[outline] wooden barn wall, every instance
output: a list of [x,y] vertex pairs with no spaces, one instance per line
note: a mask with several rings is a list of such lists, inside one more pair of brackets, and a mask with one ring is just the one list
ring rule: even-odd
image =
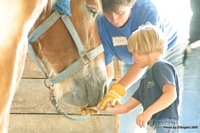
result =
[[[118,121],[117,123],[118,118],[117,116],[108,114],[103,114],[93,115],[88,118],[84,120],[78,121],[71,120],[67,118],[62,115],[59,115],[54,107],[50,102],[49,97],[49,90],[45,87],[44,82],[44,77],[28,52],[27,56],[25,68],[23,75],[13,101],[10,114],[9,133],[80,133],[116,133],[117,131]],[[80,116],[79,109],[65,104],[63,101],[59,101],[61,108],[71,115],[75,117]]]

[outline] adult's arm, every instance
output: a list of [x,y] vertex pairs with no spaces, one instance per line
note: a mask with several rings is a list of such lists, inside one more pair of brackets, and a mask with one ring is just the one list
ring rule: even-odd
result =
[[[99,102],[97,106],[99,109],[103,110],[109,105],[115,106],[116,105],[120,103],[120,99],[121,97],[126,95],[126,90],[140,78],[145,73],[146,69],[147,68],[141,68],[139,65],[135,64],[134,64],[125,75],[118,83],[112,85],[108,91],[108,92],[103,99]],[[111,66],[108,66],[107,69],[108,70],[112,68]],[[110,63],[109,65],[111,65]],[[114,71],[114,68],[113,69]]]
[[[146,68],[142,68],[138,65],[136,64],[137,63],[133,64],[131,68],[128,71],[118,82],[120,84],[127,90],[130,86],[139,80],[144,74],[146,70]],[[111,63],[106,66],[107,73],[108,79],[111,82],[114,77],[114,66],[112,61]]]
[[114,65],[112,61],[111,63],[109,63],[106,67],[108,79],[108,82],[111,83],[111,82],[114,77]]
[[118,83],[122,85],[126,90],[133,84],[139,80],[144,74],[146,70],[146,68],[144,68],[140,67],[136,62],[135,64],[133,64],[126,74],[120,79]]

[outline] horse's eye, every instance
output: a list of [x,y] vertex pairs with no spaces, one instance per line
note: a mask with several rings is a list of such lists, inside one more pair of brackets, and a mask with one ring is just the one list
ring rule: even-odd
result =
[[92,14],[93,17],[95,17],[97,13],[97,9],[92,7],[89,7],[87,6],[88,11]]

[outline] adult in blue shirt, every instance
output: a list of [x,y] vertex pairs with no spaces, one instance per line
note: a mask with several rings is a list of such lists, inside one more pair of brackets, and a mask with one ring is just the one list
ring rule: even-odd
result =
[[[140,26],[145,24],[149,22],[154,25],[158,27],[163,31],[165,36],[167,40],[167,51],[165,57],[165,59],[175,66],[178,71],[179,79],[180,83],[182,80],[182,75],[183,71],[182,66],[183,55],[186,45],[183,41],[179,38],[177,29],[170,24],[164,17],[159,14],[158,10],[151,0],[101,0],[103,13],[97,16],[98,29],[101,41],[104,47],[105,58],[107,67],[107,71],[108,77],[110,81],[113,79],[114,75],[113,57],[115,57],[123,62],[122,70],[123,76],[116,84],[112,85],[103,99],[99,102],[97,106],[101,109],[105,109],[108,104],[114,106],[120,102],[125,103],[133,94],[137,90],[140,80],[143,75],[145,76],[146,68],[142,68],[135,63],[132,59],[132,53],[129,52],[127,46],[127,41],[131,34]],[[136,125],[135,120],[137,115],[142,112],[142,105],[135,110],[130,113],[126,114],[120,115],[119,133],[134,133]],[[126,97],[125,95],[121,90],[124,89],[127,91]],[[127,70],[129,72],[126,74]]]

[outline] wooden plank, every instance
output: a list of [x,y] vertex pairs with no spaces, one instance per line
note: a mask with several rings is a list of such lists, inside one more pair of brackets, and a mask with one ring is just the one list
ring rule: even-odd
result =
[[[9,127],[9,133],[52,133],[58,132],[59,133],[67,132],[72,133],[82,132],[89,133],[97,132],[102,133],[112,133],[117,132],[116,125],[115,126],[116,119],[116,115],[108,115],[102,114],[90,116],[90,117],[84,120],[80,121],[76,121],[68,119],[62,115],[58,115],[56,110],[50,102],[48,97],[49,95],[48,90],[43,83],[43,79],[22,79],[16,93],[12,104],[10,120]],[[80,114],[78,108],[64,105],[62,107],[67,113],[72,114]]]
[[[41,113],[57,113],[56,109],[54,107],[51,103],[49,99],[49,90],[45,87],[43,79],[21,79],[19,86],[15,94],[13,102],[12,101],[11,113],[36,113],[34,112]],[[79,108],[68,105],[61,99],[59,102],[60,107],[68,113],[72,113],[74,114],[79,113]]]
[[85,120],[79,121],[70,120],[62,116],[56,115],[14,115],[14,114],[10,116],[9,133],[115,133],[117,132],[115,128],[115,117],[113,116],[91,116]]
[[[9,128],[9,133],[27,133],[25,132],[32,133],[54,133],[56,132],[61,133],[65,132],[74,133],[80,132],[87,133],[116,133],[118,128],[118,121],[116,115],[108,115],[102,114],[90,116],[88,119],[81,121],[76,121],[70,120],[66,118],[62,115],[58,115],[57,111],[51,103],[49,99],[49,90],[45,87],[44,82],[44,76],[43,74],[33,60],[28,52],[27,56],[25,68],[23,75],[16,93],[12,104]],[[76,115],[80,115],[79,108],[68,105],[61,99],[59,102],[60,107],[67,113]]]
[[43,74],[37,65],[32,58],[29,52],[27,54],[27,58],[26,59],[24,71],[22,77],[25,78],[45,78],[44,74]]

